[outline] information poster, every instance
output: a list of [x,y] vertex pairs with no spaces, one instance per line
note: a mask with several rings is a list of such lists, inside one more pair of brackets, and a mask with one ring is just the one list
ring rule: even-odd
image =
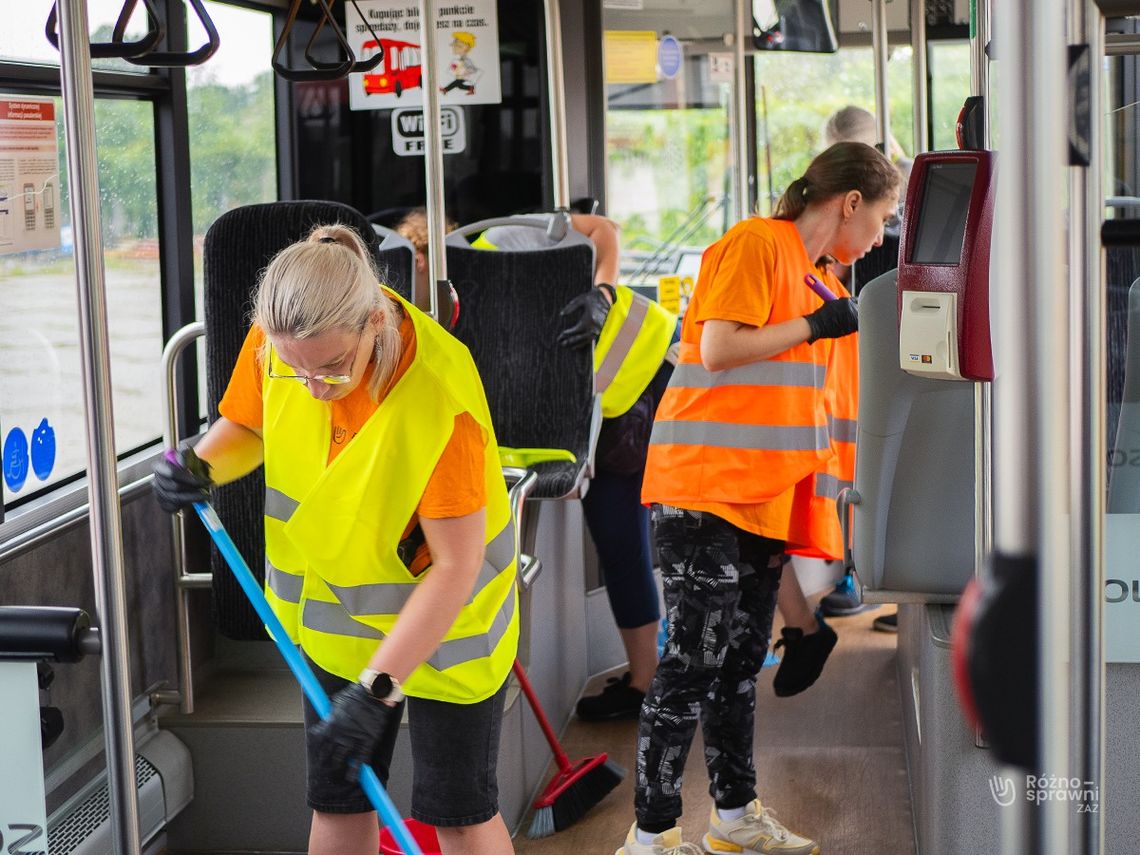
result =
[[[401,0],[360,0],[355,4],[346,4],[346,34],[355,55],[360,62],[372,58],[382,49],[383,59],[371,72],[349,75],[350,108],[354,110],[417,107],[423,104],[423,76],[418,5]],[[473,0],[457,3],[452,0],[428,0],[433,2],[436,16],[435,81],[444,105],[496,104],[502,101],[496,0]]]
[[54,105],[53,100],[30,98],[0,98],[0,254],[60,247],[58,151]]
[[658,43],[655,31],[637,31],[607,30],[604,34],[604,49],[605,79],[607,84],[623,84],[656,83],[658,79],[657,68]]

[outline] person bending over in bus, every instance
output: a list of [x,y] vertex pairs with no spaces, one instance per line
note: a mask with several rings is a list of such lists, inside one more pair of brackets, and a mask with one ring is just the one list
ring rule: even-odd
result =
[[[824,125],[824,138],[827,145],[842,141],[859,141],[874,146],[879,138],[874,115],[861,107],[850,105],[835,112]],[[852,573],[847,571],[836,584],[835,589],[821,599],[819,613],[829,616],[849,616],[878,606],[865,605]],[[886,255],[880,253],[867,270],[867,259],[860,266],[860,282],[852,282],[851,270],[845,266],[836,271],[848,288],[857,289],[874,277],[897,266],[897,252],[893,251]],[[901,175],[900,199],[905,200],[907,184],[914,161],[906,157],[898,141],[891,135],[889,142],[889,156]],[[879,631],[897,632],[897,611],[874,618],[873,627]],[[807,649],[821,650],[819,643],[809,644]],[[804,631],[810,633],[812,628],[804,626]],[[793,619],[803,622],[801,611],[800,617]]]
[[[825,615],[851,615],[870,607],[863,606],[851,574],[847,572],[814,611],[808,603],[793,571],[782,576],[778,597],[778,608],[784,625],[776,647],[781,649],[781,662],[773,681],[774,692],[781,697],[792,696],[810,687],[818,679],[837,640],[836,632],[823,620]],[[855,428],[858,399],[858,346],[855,335],[837,342],[835,353],[836,366],[828,375],[835,388],[836,404],[841,410],[832,436],[837,462],[834,486],[828,485],[828,496],[819,498],[830,507],[839,490],[852,484],[854,477]],[[825,123],[823,133],[825,146],[852,141],[874,146],[878,132],[873,114],[860,107],[849,105],[835,112]],[[843,550],[837,527],[829,524],[834,536],[822,539],[831,545],[824,549],[802,550],[798,554],[828,560],[841,560]],[[900,200],[912,162],[906,159],[893,135],[890,142],[891,157],[900,174]],[[832,263],[833,273],[850,288],[850,266]]]
[[[422,312],[430,311],[430,282],[428,256],[429,236],[426,210],[421,206],[407,213],[395,227],[395,231],[411,243],[415,251],[413,297],[415,304]],[[446,220],[445,231],[450,232],[456,228],[454,221]]]
[[652,504],[653,525],[669,615],[669,634],[664,653],[641,710],[637,746],[634,823],[617,855],[699,854],[695,845],[681,842],[682,774],[698,719],[701,723],[713,806],[704,843],[706,851],[818,855],[818,845],[784,827],[757,797],[753,750],[756,677],[766,656],[781,573],[779,557],[787,546],[812,546],[817,527],[810,515],[820,507],[802,499],[813,497],[832,456],[826,374],[836,339],[857,331],[857,309],[849,297],[823,303],[803,281],[814,273],[835,291],[839,283],[815,262],[825,255],[849,264],[878,243],[898,204],[898,172],[878,151],[860,143],[842,143],[823,151],[787,189],[773,219],[751,218],[739,223],[706,251],[683,326],[680,359],[656,415],[643,486],[643,499]]
[[155,491],[161,507],[172,512],[208,497],[210,487],[236,479],[265,464],[266,596],[332,698],[333,714],[321,723],[306,699],[307,801],[313,810],[310,855],[376,855],[378,820],[357,781],[358,762],[368,762],[385,781],[406,702],[413,760],[412,817],[436,827],[443,853],[511,853],[512,843],[498,809],[495,767],[507,677],[516,653],[519,626],[510,509],[483,387],[467,349],[429,318],[378,282],[361,237],[347,227],[330,224],[280,252],[262,275],[249,332],[214,423],[180,466],[164,462],[155,467]]
[[[642,477],[652,417],[673,366],[663,359],[676,334],[677,320],[658,305],[645,302],[641,331],[623,360],[613,383],[615,393],[622,384],[630,384],[633,390],[620,414],[610,407],[609,388],[602,392],[603,421],[597,444],[594,476],[582,504],[590,534],[597,550],[610,605],[630,667],[620,678],[611,678],[601,693],[581,698],[575,710],[582,721],[635,719],[657,664],[657,635],[661,613],[650,542],[648,509],[640,503]],[[570,226],[591,240],[595,248],[595,290],[574,299],[563,312],[569,325],[558,340],[567,347],[584,347],[597,340],[607,326],[619,330],[630,316],[635,297],[626,289],[614,289],[619,273],[620,249],[617,224],[604,216],[570,213]],[[473,245],[503,250],[527,250],[554,244],[543,229],[527,226],[499,225],[486,230]],[[557,214],[526,215],[551,218]]]

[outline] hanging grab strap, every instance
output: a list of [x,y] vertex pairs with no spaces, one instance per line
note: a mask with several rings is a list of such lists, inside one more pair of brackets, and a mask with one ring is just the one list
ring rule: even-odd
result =
[[[90,54],[92,58],[99,59],[120,58],[125,59],[144,54],[152,50],[163,37],[165,32],[160,20],[153,0],[143,0],[147,13],[149,29],[146,34],[136,41],[124,41],[123,37],[127,25],[137,6],[137,0],[125,0],[117,20],[111,42],[94,42],[90,44]],[[59,37],[57,29],[57,4],[53,3],[45,28],[45,36],[55,49],[59,50]]]
[[[332,11],[332,0],[315,0],[322,8],[322,15],[315,30],[307,43],[304,56],[310,64],[310,69],[290,68],[279,59],[286,49],[302,0],[292,0],[281,32],[275,45],[271,61],[273,69],[286,80],[297,82],[337,80],[345,77],[350,73],[358,73],[370,71],[379,65],[384,58],[384,50],[382,42],[365,15],[361,12],[355,0],[345,0],[353,5],[378,48],[376,55],[368,60],[357,61],[344,33],[338,25]],[[342,62],[327,62],[316,59],[312,54],[313,44],[327,22],[346,57]]]

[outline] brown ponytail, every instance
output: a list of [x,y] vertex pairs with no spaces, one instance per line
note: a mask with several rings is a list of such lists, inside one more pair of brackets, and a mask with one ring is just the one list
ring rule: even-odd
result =
[[876,149],[861,142],[840,142],[828,148],[813,160],[803,175],[789,184],[776,206],[774,219],[796,220],[810,205],[823,202],[856,189],[869,202],[877,201],[900,189],[900,176],[898,170]]

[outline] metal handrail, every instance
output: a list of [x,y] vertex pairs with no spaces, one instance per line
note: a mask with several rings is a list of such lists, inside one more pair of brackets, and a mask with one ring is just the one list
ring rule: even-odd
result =
[[[190,715],[194,710],[193,669],[190,641],[189,620],[189,590],[212,587],[213,573],[186,573],[187,562],[184,518],[182,513],[171,515],[176,595],[176,619],[178,687],[151,693],[151,701],[157,704],[177,704],[183,714]],[[162,394],[167,406],[163,437],[165,446],[169,448],[175,447],[181,439],[179,434],[176,377],[179,357],[188,346],[205,334],[204,322],[194,322],[183,327],[173,335],[164,347],[161,359]]]
[[91,57],[88,41],[87,3],[83,0],[59,0],[60,74],[74,247],[86,434],[86,450],[91,509],[89,526],[97,616],[104,645],[100,666],[112,849],[121,855],[137,855],[140,851],[139,805],[136,786],[125,574],[121,508],[119,504],[106,291],[101,230]]

